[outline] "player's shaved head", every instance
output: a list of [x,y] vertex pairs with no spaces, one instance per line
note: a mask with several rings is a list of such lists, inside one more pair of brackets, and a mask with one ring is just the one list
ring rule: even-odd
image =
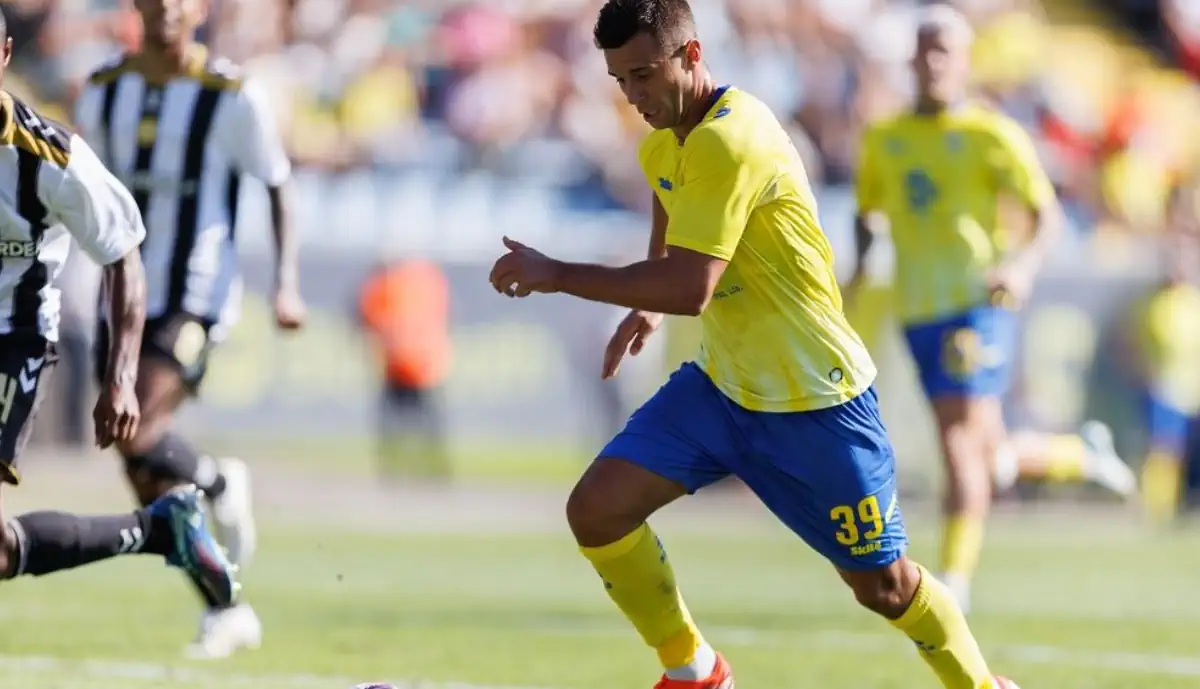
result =
[[594,29],[594,37],[597,47],[603,50],[613,50],[623,47],[638,34],[645,34],[654,39],[660,47],[670,52],[678,49],[697,36],[693,12],[687,0],[608,0],[600,11]]
[[916,49],[913,64],[918,90],[918,109],[938,111],[962,99],[965,95],[969,74],[969,56],[974,37],[974,32],[968,20],[961,12],[949,5],[939,4],[924,8],[918,17]]
[[608,0],[600,10],[594,29],[595,44],[604,52],[610,75],[617,81],[629,103],[637,108],[647,123],[656,128],[674,128],[681,132],[698,99],[705,97],[709,79],[702,63],[702,53],[691,8],[687,0]]

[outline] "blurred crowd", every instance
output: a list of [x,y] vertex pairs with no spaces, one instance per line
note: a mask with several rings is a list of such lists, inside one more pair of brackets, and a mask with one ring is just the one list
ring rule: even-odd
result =
[[[612,85],[589,33],[600,0],[215,0],[205,38],[217,52],[244,64],[275,94],[284,131],[299,167],[333,173],[349,170],[416,170],[449,178],[480,177],[545,187],[572,210],[644,210],[648,200],[632,151],[645,126]],[[1034,134],[1078,228],[1156,232],[1168,190],[1196,165],[1196,88],[1185,71],[1162,68],[1100,23],[1054,25],[1038,0],[956,0],[978,28],[976,75],[979,92],[1021,120]],[[865,122],[903,106],[912,90],[907,64],[917,0],[693,0],[715,74],[763,97],[790,126],[817,183],[835,186],[850,183],[858,133]],[[109,55],[138,41],[139,25],[126,0],[15,0],[3,3],[16,44],[17,90],[65,113],[81,79]],[[1183,65],[1200,78],[1200,1],[1149,0],[1161,3]]]

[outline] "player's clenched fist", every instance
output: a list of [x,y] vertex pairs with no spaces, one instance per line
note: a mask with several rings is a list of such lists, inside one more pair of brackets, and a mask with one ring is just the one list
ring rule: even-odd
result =
[[511,297],[524,297],[534,292],[548,293],[557,291],[555,285],[560,263],[537,251],[505,236],[503,242],[508,252],[497,260],[491,271],[490,280],[496,291]]
[[617,327],[606,348],[603,367],[602,378],[607,379],[617,374],[622,360],[626,352],[634,356],[638,355],[643,348],[646,340],[661,324],[664,315],[657,313],[635,310],[629,313]]
[[93,412],[96,445],[102,449],[106,448],[117,442],[127,442],[133,439],[137,432],[140,421],[140,408],[133,386],[124,384],[109,384],[104,386]]

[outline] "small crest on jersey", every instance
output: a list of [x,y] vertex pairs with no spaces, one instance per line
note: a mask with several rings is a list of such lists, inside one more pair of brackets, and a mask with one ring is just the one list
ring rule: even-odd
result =
[[841,382],[844,378],[844,374],[841,368],[834,368],[829,372],[828,377],[831,382],[836,384]]
[[660,188],[666,191],[673,191],[673,185],[671,181],[663,177],[659,177],[658,184]]
[[949,152],[955,153],[962,152],[964,145],[963,134],[959,132],[951,132],[946,135],[946,146]]
[[137,138],[139,145],[147,145],[155,141],[157,137],[157,129],[158,125],[156,120],[150,119],[140,121],[137,131]]
[[895,156],[902,154],[904,149],[903,144],[899,139],[893,136],[890,136],[885,139],[884,148],[888,155]]
[[725,117],[731,113],[731,108],[728,106],[723,106],[713,114],[713,119],[719,119]]

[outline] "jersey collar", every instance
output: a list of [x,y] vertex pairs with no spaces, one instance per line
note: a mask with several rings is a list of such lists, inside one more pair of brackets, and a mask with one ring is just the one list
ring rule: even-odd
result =
[[710,97],[704,120],[712,118],[715,109],[720,101],[731,87],[730,85],[726,84],[718,87]]

